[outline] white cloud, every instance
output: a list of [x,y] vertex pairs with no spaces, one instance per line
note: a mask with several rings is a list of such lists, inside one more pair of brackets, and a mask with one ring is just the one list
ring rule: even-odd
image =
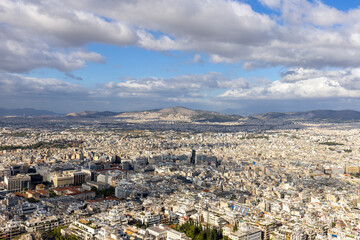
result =
[[291,69],[285,73],[281,79],[273,82],[265,81],[251,82],[243,78],[230,79],[219,73],[213,72],[201,75],[184,75],[171,78],[129,78],[119,82],[109,82],[95,89],[84,88],[79,85],[56,79],[27,77],[22,75],[5,73],[0,74],[0,95],[5,96],[21,96],[25,95],[32,96],[50,96],[54,98],[61,96],[83,97],[111,101],[115,99],[121,99],[125,101],[146,101],[148,104],[158,102],[164,103],[173,102],[177,99],[180,104],[188,102],[208,103],[212,102],[225,103],[229,100],[239,99],[246,100],[262,99],[266,100],[287,99],[313,99],[360,98],[360,68],[355,69],[337,70],[326,70],[304,69],[301,68],[297,69]]
[[89,95],[90,91],[86,89],[81,86],[67,82],[52,78],[42,78],[28,77],[16,74],[0,73],[0,96],[12,96],[23,97],[28,95],[31,96],[51,96],[55,99],[59,97],[66,97],[70,95]]
[[[172,78],[149,78],[131,79],[116,83],[112,82],[107,83],[103,88],[107,89],[110,95],[114,94],[120,97],[139,97],[162,98],[166,101],[166,98],[183,97],[203,97],[207,96],[201,92],[230,86],[232,81],[226,78],[222,74],[212,72],[202,75],[185,75]],[[239,82],[233,83],[239,85],[240,83],[240,79]]]
[[218,73],[212,72],[202,75],[185,75],[167,79],[163,78],[127,78],[120,82],[111,82],[93,89],[53,78],[40,78],[24,76],[19,74],[0,73],[0,103],[5,103],[14,102],[15,105],[28,106],[40,108],[44,108],[59,109],[60,112],[79,111],[86,109],[114,109],[116,105],[118,110],[150,109],[156,107],[167,107],[170,105],[180,105],[191,104],[198,106],[216,106],[223,107],[224,103],[219,102],[211,95],[211,91],[223,88],[246,85],[245,80],[241,79],[231,80]]
[[[318,27],[331,27],[331,26],[344,23],[354,16],[353,15],[339,10],[333,7],[327,5],[323,3],[319,0],[314,1],[300,0],[288,0],[286,1],[279,1],[276,7],[280,10],[283,19],[288,22],[294,24],[305,24],[309,23]],[[273,0],[264,0],[270,2]]]
[[243,78],[236,78],[238,79],[231,80],[227,80],[219,81],[218,83],[218,87],[224,89],[246,89],[250,88],[253,84],[247,80]]
[[262,4],[271,8],[279,8],[281,5],[281,0],[260,0],[260,1]]
[[283,75],[282,79],[263,85],[252,86],[249,88],[234,88],[227,91],[220,96],[221,98],[254,99],[299,99],[320,98],[324,99],[343,98],[360,98],[360,69],[334,70],[328,70],[324,71],[312,69],[301,69],[292,69]]
[[63,4],[59,1],[19,1],[2,0],[0,3],[0,22],[4,22],[12,26],[29,30],[37,35],[42,35],[50,41],[67,46],[81,46],[86,43],[97,42],[101,42],[122,45],[132,44],[136,42],[136,35],[133,30],[124,23],[107,21],[96,14],[96,11],[89,12],[81,10],[77,10]]
[[66,51],[58,48],[53,48],[44,40],[30,34],[27,31],[19,29],[11,28],[3,24],[0,24],[0,70],[11,72],[26,72],[38,68],[54,68],[66,72],[83,67],[89,61],[99,62],[103,61],[103,57],[99,53],[90,52],[81,48],[73,48]]
[[192,62],[197,63],[204,63],[204,62],[201,55],[199,54],[195,54],[193,57]]
[[169,37],[167,36],[162,36],[158,38],[156,38],[151,34],[144,30],[138,30],[137,33],[139,38],[138,45],[146,49],[161,51],[174,50],[184,50],[184,43],[182,43],[175,41]]
[[[247,4],[234,1],[213,0],[207,1],[165,1],[155,0],[151,1],[139,0],[130,2],[126,1],[104,1],[87,0],[83,1],[76,1],[74,8],[96,11],[101,15],[108,16],[120,22],[125,21],[144,30],[139,32],[140,45],[148,49],[161,50],[188,50],[209,53],[211,62],[221,63],[245,62],[244,67],[250,69],[282,65],[292,67],[320,68],[325,66],[342,67],[357,66],[360,59],[360,50],[357,37],[354,33],[360,29],[358,9],[344,12],[328,6],[319,1],[293,0],[286,1],[274,0],[262,0],[265,5],[278,9],[280,17],[257,13]],[[156,37],[147,30],[163,33]],[[116,14],[121,11],[125,14]]]
[[345,99],[353,99],[352,106],[360,100],[360,68],[340,70],[322,70],[297,68],[288,70],[281,79],[273,82],[265,81],[251,82],[243,78],[230,79],[219,73],[213,72],[201,75],[184,75],[171,78],[127,78],[119,82],[111,82],[93,89],[57,79],[29,77],[17,74],[0,73],[0,102],[21,102],[35,106],[51,106],[56,106],[63,111],[71,111],[67,108],[80,110],[96,108],[102,110],[106,109],[123,110],[146,109],[179,105],[203,109],[213,109],[223,110],[227,108],[234,110],[238,106],[259,106],[263,111],[267,111],[264,106],[269,106],[272,102],[284,105],[287,110],[301,108],[302,101],[312,108],[311,102],[315,99],[314,104],[321,106],[320,102],[328,105],[337,101],[342,101],[342,107],[346,103]]
[[[157,0],[111,1],[113,0],[45,1],[2,0],[0,4],[0,22],[12,31],[19,30],[38,49],[48,48],[39,54],[51,56],[33,64],[20,63],[25,66],[18,69],[30,69],[40,67],[55,67],[63,71],[70,69],[56,64],[45,64],[46,59],[53,63],[54,53],[67,53],[74,48],[83,47],[87,44],[95,42],[113,44],[120,46],[134,45],[156,51],[179,50],[207,53],[212,63],[227,63],[242,62],[245,69],[279,66],[312,68],[333,67],[356,67],[360,59],[360,39],[357,33],[360,31],[360,9],[354,9],[344,12],[329,6],[319,1],[293,0],[260,0],[263,4],[279,12],[274,15],[261,14],[255,11],[246,3],[229,0],[171,0],[167,1]],[[5,55],[24,56],[29,59],[33,57],[26,41],[14,41],[3,33],[2,42],[7,41]],[[86,61],[93,61],[94,58],[83,58],[83,62],[77,63],[73,69],[84,66]],[[11,71],[10,66],[1,68]]]
[[210,54],[210,62],[215,63],[235,63],[237,60],[236,59],[224,57],[216,54],[212,54],[211,56]]
[[[105,58],[99,54],[85,49],[91,43],[102,43],[115,45],[121,47],[130,45],[158,51],[167,51],[176,50],[199,53],[194,55],[192,61],[200,63],[208,56],[211,63],[241,63],[246,70],[278,66],[283,66],[290,69],[277,81],[266,83],[252,83],[243,78],[229,79],[218,73],[210,73],[202,75],[188,75],[171,78],[157,78],[125,79],[121,82],[111,82],[96,90],[97,98],[145,101],[149,105],[155,101],[162,104],[169,102],[215,102],[220,104],[232,99],[263,99],[360,98],[360,71],[358,67],[360,60],[360,8],[342,11],[326,5],[320,1],[292,0],[261,0],[262,4],[272,9],[275,14],[269,15],[256,12],[250,5],[240,1],[224,0],[167,0],[118,0],[77,0],[52,1],[42,0],[1,0],[0,5],[0,71],[9,73],[0,75],[0,88],[3,94],[22,93],[44,95],[48,93],[71,95],[81,94],[94,97],[91,90],[59,80],[25,77],[11,73],[27,72],[39,68],[52,68],[68,73],[73,70],[86,66],[87,62],[102,62]],[[333,66],[336,70],[323,70]],[[215,99],[216,94],[222,96]]]

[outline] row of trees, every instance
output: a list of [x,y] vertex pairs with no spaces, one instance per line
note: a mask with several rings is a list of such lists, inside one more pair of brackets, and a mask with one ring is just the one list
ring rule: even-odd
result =
[[197,240],[228,240],[228,237],[224,236],[223,237],[222,231],[215,228],[210,228],[208,225],[205,227],[202,226],[201,223],[196,223],[193,221],[189,221],[181,225],[175,225],[175,230],[182,232],[183,232],[189,237],[192,239]]
[[12,146],[7,145],[3,146],[0,146],[0,150],[9,150],[26,149],[32,149],[51,148],[57,148],[64,149],[69,147],[73,145],[72,144],[68,142],[59,142],[61,141],[47,142],[41,141],[30,145],[22,146],[18,145]]
[[95,187],[92,187],[91,190],[96,192],[96,196],[98,197],[102,197],[106,198],[106,197],[110,196],[114,197],[115,195],[115,187],[111,186],[107,189],[99,190]]

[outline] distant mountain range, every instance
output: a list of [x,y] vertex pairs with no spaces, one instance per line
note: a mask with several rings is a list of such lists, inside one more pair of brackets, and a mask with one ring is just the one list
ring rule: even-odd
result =
[[243,117],[236,115],[230,115],[207,111],[198,110],[194,110],[179,106],[177,107],[159,109],[144,111],[124,112],[120,113],[112,112],[94,112],[86,111],[78,113],[70,113],[65,116],[70,117],[84,117],[88,118],[101,117],[112,117],[121,119],[125,119],[137,121],[174,121],[197,122],[232,122],[237,121]]
[[105,111],[107,112],[94,112],[86,111],[78,113],[71,113],[66,115],[70,117],[85,117],[89,118],[102,117],[112,117],[132,120],[145,121],[169,121],[173,120],[176,121],[199,122],[235,122],[244,119],[275,120],[289,120],[322,121],[336,122],[351,121],[360,121],[360,112],[352,110],[318,110],[299,112],[292,112],[286,113],[272,112],[261,114],[257,114],[246,117],[238,115],[231,115],[214,112],[198,110],[194,110],[179,106],[177,107],[167,108],[144,111],[124,112],[121,113]]
[[356,121],[360,120],[360,112],[352,110],[316,110],[312,111],[298,112],[283,113],[271,112],[262,114],[252,115],[251,117],[260,119],[264,119],[269,120],[269,119],[294,120],[306,120],[319,121],[317,120],[326,121]]
[[51,111],[43,110],[38,110],[31,108],[16,109],[12,109],[0,108],[0,116],[52,116],[61,115],[59,114]]
[[[196,122],[236,122],[240,120],[280,120],[307,121],[324,121],[333,122],[356,121],[360,121],[360,112],[352,110],[319,110],[299,112],[292,112],[286,113],[272,112],[261,114],[257,114],[245,117],[238,115],[231,115],[208,111],[194,110],[188,108],[177,106],[177,107],[158,109],[145,111],[123,112],[118,112],[104,111],[100,112],[96,111],[85,111],[77,113],[70,113],[65,116],[71,118],[98,118],[109,117],[134,121],[173,121]],[[62,116],[52,111],[38,110],[30,108],[18,109],[10,109],[0,108],[0,116]]]

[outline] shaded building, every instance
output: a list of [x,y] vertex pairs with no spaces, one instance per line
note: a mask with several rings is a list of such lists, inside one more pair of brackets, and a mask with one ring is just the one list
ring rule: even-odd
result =
[[14,176],[18,174],[24,174],[28,173],[28,167],[25,165],[14,165],[10,167],[11,175]]
[[80,185],[86,182],[86,178],[87,174],[84,172],[75,172],[73,173],[74,177],[74,185]]
[[30,178],[30,185],[32,188],[39,184],[41,184],[43,181],[43,176],[41,174],[37,173],[29,173],[31,174],[27,174]]
[[189,163],[193,165],[195,165],[196,161],[196,150],[192,149],[192,152]]

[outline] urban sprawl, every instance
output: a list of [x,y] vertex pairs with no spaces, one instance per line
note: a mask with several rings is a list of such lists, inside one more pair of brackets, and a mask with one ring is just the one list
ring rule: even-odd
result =
[[0,129],[0,239],[115,239],[153,239],[166,240],[206,239],[210,240],[225,239],[237,240],[284,239],[295,240],[318,239],[343,239],[360,240],[360,131],[355,128],[348,129],[326,124],[308,124],[303,129],[269,130],[255,133],[243,132],[204,132],[182,131],[101,129],[83,126],[57,130],[21,127],[4,127]]

